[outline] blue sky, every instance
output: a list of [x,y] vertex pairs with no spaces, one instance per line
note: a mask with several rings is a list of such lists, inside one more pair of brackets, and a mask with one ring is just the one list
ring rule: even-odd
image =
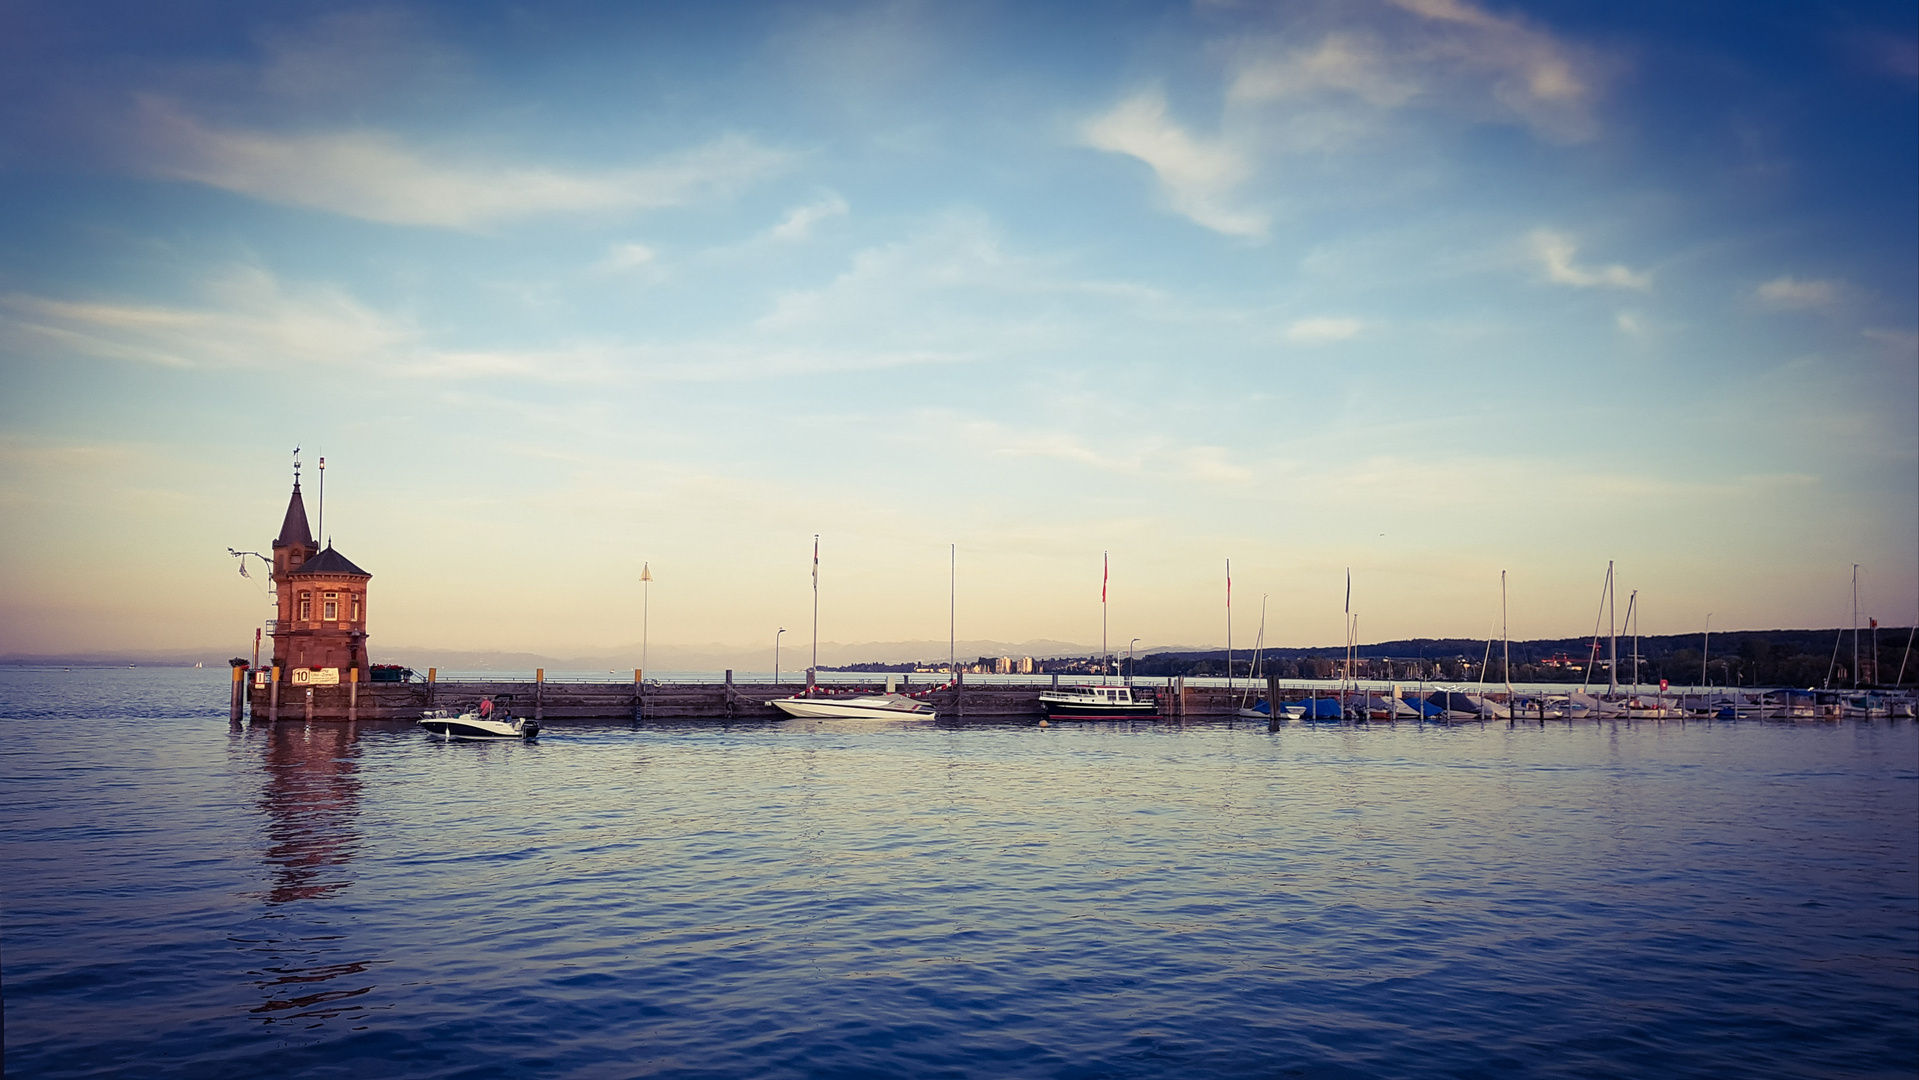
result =
[[1223,560],[1234,560],[1237,641],[1251,640],[1265,595],[1271,640],[1339,643],[1347,566],[1364,639],[1487,633],[1507,569],[1515,637],[1586,633],[1608,559],[1640,598],[1647,633],[1848,623],[1854,562],[1866,613],[1903,625],[1919,605],[1919,57],[1912,5],[1378,3],[667,5],[9,5],[0,65],[0,497],[5,504],[4,649],[37,652],[246,638],[262,604],[224,549],[265,547],[283,509],[292,447],[328,457],[327,533],[373,574],[374,644],[579,650],[636,641],[640,564],[652,564],[655,642],[747,644],[808,623],[812,536],[823,536],[822,638],[846,642],[945,637],[949,544],[958,546],[961,637],[1098,641],[1100,555],[1112,552],[1112,636],[1154,643],[1223,643]]

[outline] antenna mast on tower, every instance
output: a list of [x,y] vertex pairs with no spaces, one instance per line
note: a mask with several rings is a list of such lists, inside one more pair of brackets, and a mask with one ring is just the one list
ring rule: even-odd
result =
[[[317,532],[319,537],[323,539],[327,536],[324,529],[324,483],[325,457],[321,455],[318,462],[319,478],[318,507],[318,527]],[[330,548],[330,540],[325,541]]]

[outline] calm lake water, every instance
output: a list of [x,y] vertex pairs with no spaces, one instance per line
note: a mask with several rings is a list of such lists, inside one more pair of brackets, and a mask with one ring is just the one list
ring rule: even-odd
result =
[[560,726],[532,745],[437,743],[406,724],[229,726],[225,671],[54,671],[0,670],[1,957],[7,1077],[884,1077],[1905,1076],[1919,1063],[1919,733],[1912,722],[1323,726],[893,727],[826,723]]

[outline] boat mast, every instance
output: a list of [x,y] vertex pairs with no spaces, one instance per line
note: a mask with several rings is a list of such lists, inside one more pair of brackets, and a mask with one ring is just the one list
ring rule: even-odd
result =
[[1702,694],[1709,689],[1707,666],[1707,659],[1709,655],[1710,625],[1711,612],[1707,614],[1705,625],[1704,636],[1702,643]]
[[1638,694],[1640,679],[1639,627],[1636,609],[1636,589],[1629,596],[1629,603],[1627,620],[1633,640],[1633,658],[1634,666],[1633,693]]
[[1507,613],[1506,571],[1502,569],[1502,645],[1505,688],[1508,696],[1507,705],[1511,716],[1512,698],[1513,692],[1510,675],[1510,646]]
[[1351,588],[1351,574],[1349,566],[1346,570],[1346,585],[1344,611],[1346,646],[1345,663],[1342,672],[1340,690],[1340,707],[1343,713],[1347,696],[1347,684],[1352,674],[1353,654],[1354,622],[1350,608]]
[[1100,669],[1103,686],[1106,682],[1107,670],[1108,638],[1107,597],[1110,574],[1110,552],[1103,552],[1102,559],[1102,645],[1100,659]]
[[1225,562],[1226,586],[1226,620],[1227,666],[1229,700],[1233,689],[1233,664],[1231,602],[1231,585],[1230,558],[1226,558]]
[[949,678],[956,673],[956,543],[949,546]]
[[818,634],[819,564],[819,534],[816,534],[812,568],[813,609],[812,630],[811,665],[808,672],[808,690],[812,690],[816,686]]
[[[1859,639],[1858,616],[1858,576],[1859,564],[1853,564],[1852,599],[1852,631],[1853,639],[1852,674],[1854,690],[1858,689],[1859,681]],[[324,468],[324,458],[320,467]],[[323,472],[322,474],[322,492],[323,490]]]
[[1615,606],[1613,561],[1609,560],[1607,576],[1607,599],[1609,639],[1609,696],[1617,696],[1618,685],[1616,665],[1617,655],[1617,638],[1616,623],[1614,618]]

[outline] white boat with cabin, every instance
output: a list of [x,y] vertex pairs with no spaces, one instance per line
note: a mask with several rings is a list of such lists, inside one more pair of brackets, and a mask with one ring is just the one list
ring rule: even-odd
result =
[[1158,703],[1151,698],[1136,698],[1129,686],[1070,686],[1042,692],[1039,696],[1039,704],[1050,720],[1118,720],[1157,717]]

